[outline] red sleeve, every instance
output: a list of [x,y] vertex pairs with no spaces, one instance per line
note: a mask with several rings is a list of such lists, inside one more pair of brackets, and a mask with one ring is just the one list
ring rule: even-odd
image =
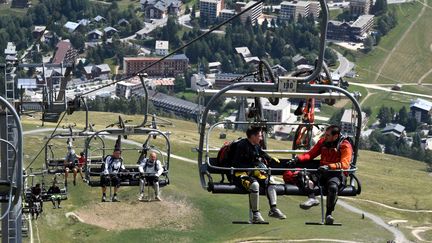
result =
[[299,162],[303,162],[312,160],[317,157],[321,154],[321,150],[322,144],[323,144],[325,139],[323,138],[319,140],[318,143],[313,146],[311,150],[310,150],[304,154],[298,156]]

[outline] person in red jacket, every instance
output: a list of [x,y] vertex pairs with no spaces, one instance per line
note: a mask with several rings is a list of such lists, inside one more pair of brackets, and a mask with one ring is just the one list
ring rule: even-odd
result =
[[[301,209],[307,209],[319,205],[319,201],[315,197],[313,189],[318,182],[327,190],[326,216],[325,223],[328,224],[333,224],[334,220],[332,213],[334,211],[337,200],[338,190],[345,185],[346,179],[346,173],[339,170],[349,170],[353,152],[351,143],[340,134],[340,127],[333,125],[327,127],[323,138],[318,141],[311,150],[304,154],[295,157],[294,161],[297,166],[305,168],[313,168],[318,169],[318,173],[308,173],[302,177],[304,178],[303,185],[308,194],[308,200],[300,204]],[[319,163],[314,159],[321,155]]]

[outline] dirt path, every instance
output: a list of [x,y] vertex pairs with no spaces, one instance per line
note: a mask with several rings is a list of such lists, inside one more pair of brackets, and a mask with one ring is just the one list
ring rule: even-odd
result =
[[166,198],[161,202],[147,202],[131,201],[115,203],[98,203],[84,206],[77,211],[67,214],[71,217],[78,221],[111,230],[119,231],[124,230],[144,228],[173,229],[180,231],[189,230],[194,227],[194,225],[200,221],[200,211],[192,206],[187,202],[170,198]]
[[405,209],[393,207],[385,204],[370,200],[364,199],[353,198],[347,197],[340,197],[343,198],[345,200],[358,201],[362,201],[374,204],[383,207],[397,211],[407,212],[416,213],[432,213],[432,210],[419,210]]
[[431,69],[423,75],[422,74],[422,78],[421,76],[419,80],[418,79],[418,84],[421,85],[423,80],[430,74],[432,73],[432,69]]
[[376,93],[373,92],[370,92],[369,89],[365,89],[367,90],[367,94],[362,100],[360,103],[360,106],[362,106],[365,101],[372,95]]
[[385,67],[395,51],[399,46],[411,30],[413,27],[422,16],[424,13],[426,9],[427,4],[423,1],[424,2],[420,4],[423,4],[423,6],[420,13],[418,15],[416,19],[412,22],[408,28],[401,37],[396,44],[392,49],[382,64],[372,83],[375,83],[378,79],[382,72],[384,68]]

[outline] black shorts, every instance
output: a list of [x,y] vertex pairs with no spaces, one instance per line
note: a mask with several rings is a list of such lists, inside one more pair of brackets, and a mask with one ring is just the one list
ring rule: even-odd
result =
[[75,164],[69,164],[65,166],[65,172],[67,167],[69,170],[70,171],[71,171],[76,168]]
[[102,187],[110,186],[110,185],[118,188],[119,186],[120,188],[120,178],[116,175],[101,175],[100,182]]
[[159,177],[155,176],[144,176],[144,178],[148,185],[154,185],[155,182],[156,184],[159,180]]

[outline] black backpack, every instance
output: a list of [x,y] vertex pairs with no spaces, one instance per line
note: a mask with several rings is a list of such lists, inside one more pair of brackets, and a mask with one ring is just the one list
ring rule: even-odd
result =
[[[232,141],[226,141],[221,148],[218,153],[216,161],[215,166],[222,167],[227,167],[229,168],[234,166],[233,163],[233,159],[236,152],[238,143],[242,140],[239,137],[239,139]],[[222,178],[221,183],[225,182],[224,181],[224,175],[226,175],[229,182],[232,182],[233,179],[231,174],[230,171],[223,171],[225,172],[221,173]]]

